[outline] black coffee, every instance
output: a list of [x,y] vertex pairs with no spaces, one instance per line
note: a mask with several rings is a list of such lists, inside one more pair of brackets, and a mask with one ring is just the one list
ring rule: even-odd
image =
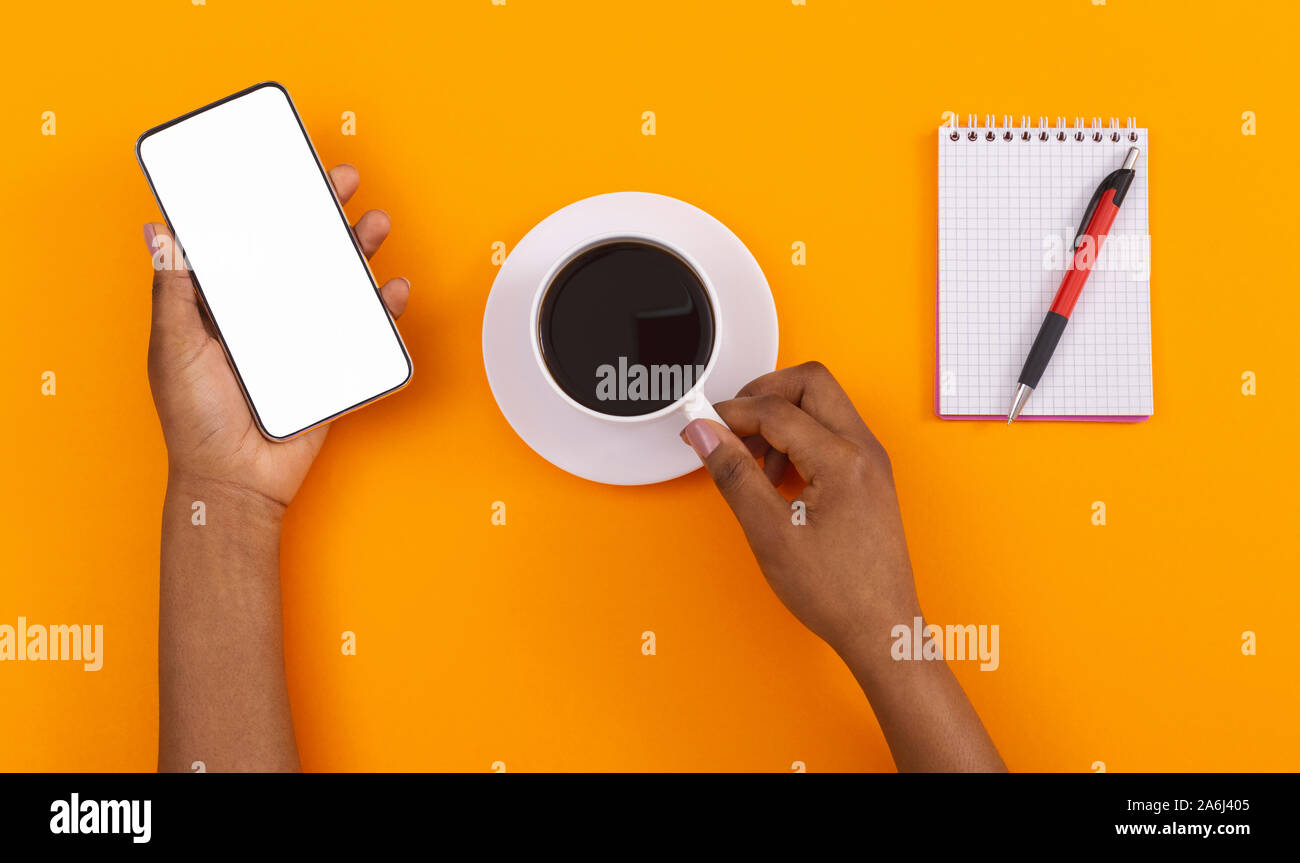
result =
[[575,401],[595,411],[618,416],[635,416],[654,412],[682,398],[698,378],[713,349],[714,317],[704,286],[692,268],[674,254],[658,246],[636,241],[619,241],[597,246],[574,257],[554,278],[543,299],[539,316],[539,338],[545,362],[556,382]]

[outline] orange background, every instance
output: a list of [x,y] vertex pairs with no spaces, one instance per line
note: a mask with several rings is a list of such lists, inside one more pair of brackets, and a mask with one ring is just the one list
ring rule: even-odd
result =
[[[921,600],[932,622],[1000,625],[1001,667],[953,666],[1012,769],[1082,771],[1300,769],[1297,620],[1297,296],[1293,280],[1298,192],[1293,12],[1284,4],[1072,0],[976,3],[735,2],[277,3],[172,0],[134,5],[13,6],[0,63],[8,94],[0,122],[7,196],[0,350],[4,494],[0,496],[0,622],[105,624],[105,668],[30,662],[0,664],[0,768],[11,770],[151,770],[155,764],[158,528],[166,459],[145,376],[150,269],[139,226],[158,215],[131,148],[140,131],[264,78],[287,85],[326,164],[353,162],[364,179],[349,215],[382,205],[395,231],[373,264],[377,277],[409,276],[414,298],[400,326],[418,370],[409,390],[340,421],[287,517],[283,555],[287,668],[303,765],[318,770],[602,770],[843,770],[893,768],[867,703],[841,662],[783,609],[763,582],[734,521],[702,472],[654,488],[607,488],[563,474],[526,448],[496,409],[483,372],[479,335],[496,239],[512,245],[543,216],[589,194],[636,188],[684,198],[718,217],[746,242],[769,276],[781,323],[780,365],[820,358],[837,374],[893,457]],[[1151,130],[1155,418],[1139,425],[941,422],[933,414],[937,126],[943,112],[1136,117]],[[340,655],[342,631],[358,633],[358,656]],[[640,135],[642,110],[657,112],[657,136]],[[508,526],[490,525],[492,501],[507,503]],[[1257,372],[1259,395],[1241,395],[1242,371]],[[1241,633],[1258,633],[1258,656],[1241,655]],[[355,111],[358,135],[340,135],[341,112]],[[807,243],[808,266],[791,266],[793,241]],[[1091,525],[1092,501],[1106,501],[1108,525]],[[40,395],[44,370],[57,372],[57,396]],[[657,633],[657,656],[640,654],[642,631]],[[44,110],[57,112],[57,136],[41,136]],[[1245,110],[1257,112],[1258,135],[1240,133]]]

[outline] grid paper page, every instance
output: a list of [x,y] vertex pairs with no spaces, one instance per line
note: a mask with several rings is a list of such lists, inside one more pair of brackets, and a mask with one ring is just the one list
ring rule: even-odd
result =
[[1029,400],[1021,416],[1074,418],[1145,417],[1153,412],[1150,328],[1147,129],[1136,129],[1136,142],[1125,128],[1115,143],[1108,132],[1095,142],[1090,128],[1079,142],[1069,128],[1063,142],[1052,128],[1049,141],[1039,140],[1037,128],[1026,141],[1018,128],[1007,141],[1005,129],[993,129],[995,140],[987,140],[987,128],[947,127],[939,128],[938,347],[936,378],[938,412],[945,416],[1005,418],[1024,361],[1070,261],[1069,248],[1093,192],[1107,174],[1120,167],[1130,146],[1141,148],[1133,182],[1041,382]]

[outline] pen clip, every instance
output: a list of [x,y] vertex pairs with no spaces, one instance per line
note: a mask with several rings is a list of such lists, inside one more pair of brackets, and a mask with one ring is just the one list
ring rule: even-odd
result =
[[1114,174],[1108,176],[1095,190],[1084,213],[1070,249],[1071,254],[1077,250],[1104,193],[1111,185]]
[[1110,173],[1099,185],[1093,194],[1083,216],[1070,249],[1071,254],[1076,251],[1091,222],[1097,208],[1105,193],[1111,189],[1115,190],[1114,206],[1119,207],[1133,179],[1136,172],[1132,169],[1121,168]]

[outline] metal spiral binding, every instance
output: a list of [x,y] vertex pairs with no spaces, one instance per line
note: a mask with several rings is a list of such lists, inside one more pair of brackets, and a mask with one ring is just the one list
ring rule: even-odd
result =
[[[1002,124],[996,124],[996,115],[986,115],[986,121],[981,127],[977,122],[977,115],[968,114],[966,139],[972,142],[983,140],[987,142],[1020,140],[1061,141],[1072,139],[1079,142],[1089,139],[1097,143],[1108,139],[1113,142],[1119,142],[1123,136],[1132,142],[1137,140],[1137,117],[1128,117],[1122,129],[1118,117],[1112,117],[1103,125],[1103,118],[1094,116],[1086,126],[1084,117],[1075,117],[1072,125],[1068,126],[1066,117],[1058,116],[1054,125],[1050,125],[1048,116],[1040,116],[1036,127],[1031,125],[1031,119],[1028,115],[1022,116],[1018,127],[1011,115],[1004,115]],[[953,131],[949,135],[950,140],[957,141],[961,138],[954,113],[949,124]],[[982,139],[977,129],[985,129]]]

